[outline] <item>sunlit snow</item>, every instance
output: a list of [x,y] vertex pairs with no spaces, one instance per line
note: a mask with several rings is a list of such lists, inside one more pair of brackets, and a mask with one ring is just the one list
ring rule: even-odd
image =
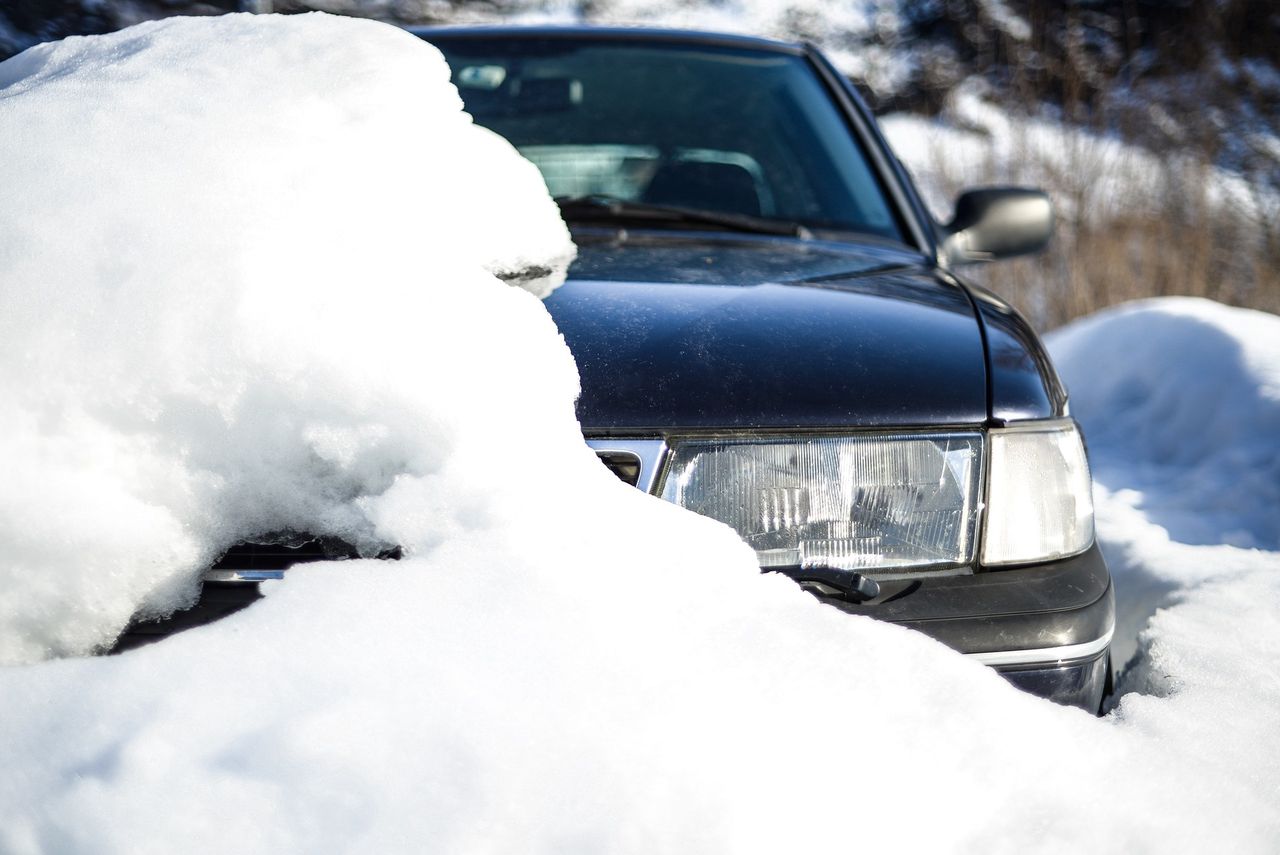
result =
[[[503,140],[469,122],[440,56],[406,33],[380,25],[312,15],[298,24],[279,19],[176,20],[142,25],[113,35],[38,46],[0,65],[0,282],[0,435],[6,486],[0,493],[0,663],[87,651],[112,640],[137,608],[160,614],[194,597],[195,574],[226,547],[251,535],[291,530],[336,535],[374,551],[392,535],[379,529],[380,498],[402,473],[447,478],[454,447],[492,434],[497,423],[518,412],[531,439],[572,425],[576,379],[571,360],[537,301],[509,291],[490,275],[543,271],[526,283],[540,295],[553,286],[575,251],[539,174]],[[479,426],[460,431],[452,410],[466,410]],[[449,528],[448,510],[422,526]]]
[[[0,653],[11,663],[84,651],[109,639],[135,606],[160,612],[189,596],[194,572],[224,545],[261,530],[324,529],[365,545],[404,544],[407,560],[337,562],[296,567],[261,603],[220,622],[118,657],[61,659],[0,669],[0,852],[493,852],[1196,851],[1273,852],[1280,840],[1278,741],[1280,554],[1179,542],[1185,527],[1155,513],[1195,497],[1195,461],[1142,450],[1106,427],[1117,406],[1131,424],[1215,426],[1196,394],[1165,394],[1199,370],[1216,370],[1239,414],[1230,442],[1275,449],[1269,422],[1280,319],[1259,315],[1238,326],[1210,304],[1147,305],[1085,322],[1053,341],[1099,464],[1101,532],[1120,585],[1146,574],[1162,603],[1122,684],[1138,687],[1104,720],[1018,693],[994,673],[915,632],[830,610],[781,577],[759,575],[752,552],[727,529],[621,485],[585,449],[572,412],[577,372],[540,301],[491,275],[542,266],[562,270],[572,248],[536,173],[503,144],[468,124],[434,49],[385,25],[315,16],[178,20],[42,47],[0,65],[0,240],[0,563]],[[1149,322],[1170,338],[1104,363],[1110,340]],[[1214,489],[1246,476],[1254,457],[1215,456]],[[1275,550],[1264,524],[1239,518],[1252,543]],[[1123,492],[1150,463],[1170,475],[1142,479],[1143,501]],[[1228,338],[1246,357],[1194,359]],[[1204,327],[1178,330],[1171,316],[1200,317]],[[1157,600],[1129,601],[1145,617]]]

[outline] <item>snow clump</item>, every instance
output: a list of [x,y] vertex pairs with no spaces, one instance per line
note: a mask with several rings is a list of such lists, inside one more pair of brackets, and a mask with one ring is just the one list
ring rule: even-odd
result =
[[[561,278],[575,250],[536,169],[463,112],[442,56],[412,35],[385,25],[312,15],[295,20],[246,16],[150,22],[110,35],[39,45],[0,65],[0,282],[0,450],[5,478],[0,494],[0,663],[82,653],[110,643],[135,612],[156,616],[192,602],[196,574],[229,546],[251,536],[291,531],[339,536],[369,552],[397,537],[380,524],[381,500],[402,476],[446,478],[457,447],[486,438],[443,414],[466,410],[479,425],[500,424],[516,413],[530,442],[572,426],[577,379],[571,358],[536,299],[511,293],[492,274],[515,277],[541,296]],[[451,506],[422,524],[445,528],[465,511]]]

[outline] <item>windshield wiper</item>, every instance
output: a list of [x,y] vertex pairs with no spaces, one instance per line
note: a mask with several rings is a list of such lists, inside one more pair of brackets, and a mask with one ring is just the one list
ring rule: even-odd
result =
[[681,224],[713,225],[739,232],[790,236],[805,239],[812,239],[812,234],[803,224],[748,215],[625,200],[607,195],[588,195],[584,196],[562,196],[555,199],[567,221],[606,221],[627,220]]
[[848,601],[856,603],[872,600],[880,594],[880,586],[876,581],[855,571],[821,565],[774,567],[762,568],[762,572],[778,572],[791,578],[806,588],[815,587],[818,592],[828,596],[838,594]]

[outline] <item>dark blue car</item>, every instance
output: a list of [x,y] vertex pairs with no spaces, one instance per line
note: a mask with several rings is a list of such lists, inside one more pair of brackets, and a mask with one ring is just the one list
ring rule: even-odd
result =
[[[1042,696],[1097,711],[1109,689],[1114,602],[1109,573],[1095,542],[1089,472],[1079,429],[1069,416],[1066,394],[1037,335],[1004,300],[955,276],[961,265],[1036,251],[1048,240],[1053,219],[1047,197],[1031,189],[993,188],[964,193],[949,224],[935,223],[853,87],[813,47],[700,33],[579,28],[474,28],[417,31],[445,54],[468,111],[540,168],[580,249],[568,281],[545,301],[578,361],[583,390],[577,411],[587,440],[620,479],[731,526],[756,550],[762,570],[787,574],[834,608],[910,626],[1002,672],[1010,681]],[[207,575],[202,609],[132,633],[163,632],[246,602],[259,580],[296,560],[333,553],[333,546],[292,544],[234,549]]]

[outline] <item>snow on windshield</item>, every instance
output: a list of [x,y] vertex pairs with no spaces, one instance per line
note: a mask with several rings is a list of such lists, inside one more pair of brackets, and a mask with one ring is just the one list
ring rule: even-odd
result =
[[[7,852],[583,852],[1110,851],[1271,851],[1279,839],[1276,652],[1280,561],[1274,551],[1184,544],[1122,490],[1130,471],[1120,451],[1100,474],[1126,524],[1101,527],[1126,579],[1160,572],[1167,608],[1152,619],[1132,672],[1134,692],[1105,720],[1020,694],[994,673],[913,631],[828,609],[781,576],[758,574],[753,553],[726,528],[623,486],[585,449],[572,410],[578,382],[571,358],[539,300],[491,275],[535,268],[561,271],[573,250],[534,169],[465,119],[438,54],[415,38],[380,24],[314,16],[176,20],[37,48],[0,65],[0,274],[0,435],[5,477],[0,499],[0,655],[18,667],[0,668],[0,850]],[[119,657],[36,660],[88,651],[110,639],[135,608],[158,614],[190,598],[194,573],[228,544],[255,533],[292,529],[335,533],[370,551],[399,542],[408,558],[305,564],[245,612]],[[1118,322],[1105,317],[1059,341],[1068,382],[1079,389],[1099,370],[1165,382],[1131,358],[1101,367],[1088,360]],[[1118,403],[1154,419],[1197,400],[1127,394],[1118,380],[1097,408],[1080,405],[1088,432]],[[1273,397],[1253,360],[1188,362],[1232,367],[1243,419]],[[1263,318],[1239,350],[1280,339],[1280,319]]]

